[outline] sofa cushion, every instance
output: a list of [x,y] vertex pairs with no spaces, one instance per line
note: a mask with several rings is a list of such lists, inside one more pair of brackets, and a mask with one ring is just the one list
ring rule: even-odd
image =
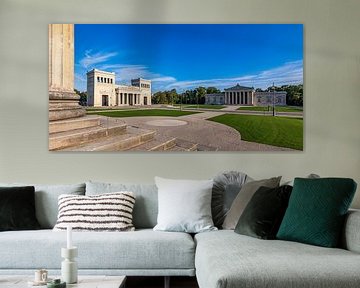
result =
[[[79,270],[114,269],[122,270],[133,269],[139,270],[144,269],[148,270],[157,269],[194,269],[194,261],[195,245],[191,236],[185,233],[171,232],[160,232],[149,229],[130,232],[72,232],[73,245],[78,247],[78,255],[77,260]],[[32,231],[1,232],[0,240],[0,269],[29,269],[34,270],[45,267],[47,269],[60,269],[62,259],[60,253],[62,247],[66,247],[66,231],[57,232],[50,230],[38,230]]]
[[36,217],[42,229],[52,229],[55,225],[57,220],[58,212],[58,198],[61,194],[84,195],[85,193],[85,184],[68,184],[60,185],[24,184],[18,184],[0,183],[0,187],[19,186],[35,186],[35,199]]
[[54,228],[55,231],[67,230],[69,224],[74,231],[91,231],[95,232],[104,231],[115,231],[119,232],[124,231],[133,231],[134,227],[132,221],[132,213],[135,201],[135,198],[132,192],[122,191],[120,192],[108,193],[99,195],[85,196],[62,194],[64,195],[59,196],[59,213],[57,223]]
[[35,211],[34,186],[28,186],[26,187],[0,187],[0,231],[23,230],[39,229],[40,226],[36,218]]
[[190,180],[168,179],[159,177],[155,177],[155,181],[158,188],[158,193],[159,211],[157,219],[157,224],[153,230],[182,232],[195,233],[209,231],[217,229],[213,223],[211,212],[211,204],[213,180]]
[[92,182],[90,181],[86,183],[86,195],[96,195],[106,193],[122,191],[130,191],[134,193],[136,200],[133,212],[133,223],[136,229],[148,228],[152,228],[156,225],[157,221],[158,207],[158,195],[157,188],[155,184],[128,184],[114,183]]
[[352,179],[346,178],[321,178],[315,179],[295,178],[293,190],[289,201],[289,205],[277,235],[278,239],[300,242],[315,245],[327,247],[338,247],[342,230],[346,214],[354,196],[356,188],[356,184]]
[[278,187],[281,179],[281,175],[280,177],[275,177],[268,179],[258,180],[249,182],[243,185],[241,189],[234,200],[224,220],[223,229],[234,230],[239,219],[245,208],[256,191],[262,186],[272,188]]
[[347,214],[342,235],[341,240],[342,247],[348,250],[355,252],[360,253],[360,232],[359,234],[360,228],[360,210],[350,209]]
[[240,190],[243,185],[247,182],[252,180],[249,176],[244,173],[236,171],[230,171],[226,172],[223,172],[214,177],[214,183],[212,191],[212,201],[211,205],[212,209],[212,215],[214,224],[217,228],[221,228],[225,218],[233,202]]
[[253,196],[242,214],[234,230],[236,233],[263,239],[275,239],[277,233],[284,215],[287,208],[292,189],[293,186],[285,185],[277,188],[260,187]]
[[360,282],[360,254],[341,249],[319,247],[295,242],[276,240],[264,240],[237,234],[229,230],[221,230],[212,232],[197,234],[195,240],[197,246],[196,251],[195,264],[197,279],[200,288],[261,288],[265,287],[288,288],[324,288],[350,288],[357,287]]

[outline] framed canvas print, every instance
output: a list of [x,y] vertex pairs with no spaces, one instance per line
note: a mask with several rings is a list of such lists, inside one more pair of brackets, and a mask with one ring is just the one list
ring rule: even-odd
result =
[[49,24],[49,151],[158,151],[171,152],[204,151],[303,151],[303,24]]

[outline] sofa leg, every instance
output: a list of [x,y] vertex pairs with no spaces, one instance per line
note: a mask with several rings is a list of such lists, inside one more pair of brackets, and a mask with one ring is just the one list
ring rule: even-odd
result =
[[170,288],[170,276],[164,276],[164,288]]

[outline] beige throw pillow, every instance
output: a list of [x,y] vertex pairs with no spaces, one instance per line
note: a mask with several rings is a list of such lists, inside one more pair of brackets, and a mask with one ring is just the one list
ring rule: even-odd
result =
[[273,178],[254,181],[249,182],[243,185],[240,191],[237,195],[232,204],[230,209],[227,214],[222,225],[223,229],[234,230],[239,219],[250,200],[257,190],[262,186],[272,188],[278,187],[281,179],[281,176],[277,177],[273,177]]

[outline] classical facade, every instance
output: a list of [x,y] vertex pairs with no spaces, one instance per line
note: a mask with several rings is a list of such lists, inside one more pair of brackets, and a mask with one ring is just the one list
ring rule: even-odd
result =
[[131,80],[131,85],[119,85],[115,83],[115,73],[113,72],[102,71],[97,69],[93,69],[87,73],[87,84],[88,106],[93,106],[97,107],[102,106],[123,106],[146,105],[151,105],[151,81],[145,79],[139,78]]
[[264,92],[255,92],[254,87],[247,87],[238,85],[228,88],[224,89],[225,92],[205,95],[205,104],[231,105],[254,106],[265,106],[272,105],[274,100],[275,105],[286,105],[286,91]]
[[250,87],[241,86],[238,84],[235,86],[230,88],[224,89],[225,91],[225,104],[230,105],[236,104],[237,105],[253,105],[253,100],[254,88]]

